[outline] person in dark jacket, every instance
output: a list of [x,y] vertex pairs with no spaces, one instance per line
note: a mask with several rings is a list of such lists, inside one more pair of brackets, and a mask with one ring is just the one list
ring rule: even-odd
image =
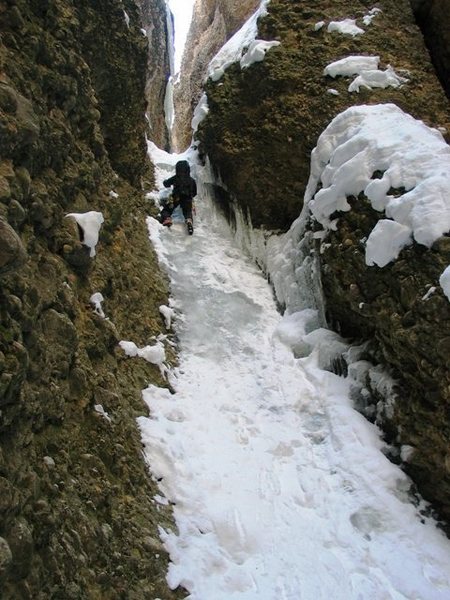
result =
[[193,199],[197,194],[197,186],[195,181],[190,175],[190,168],[189,163],[185,160],[177,162],[175,168],[175,175],[168,179],[163,181],[163,185],[167,188],[173,186],[172,197],[173,201],[166,204],[161,212],[161,220],[163,225],[168,226],[172,224],[171,216],[174,209],[180,204],[189,234],[193,234],[193,226],[192,211]]

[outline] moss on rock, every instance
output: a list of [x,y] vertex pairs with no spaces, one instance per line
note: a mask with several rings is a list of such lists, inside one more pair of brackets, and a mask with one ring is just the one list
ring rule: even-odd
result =
[[[288,0],[272,0],[268,8],[270,14],[259,22],[259,38],[280,41],[282,45],[269,51],[262,62],[242,71],[237,63],[229,68],[219,82],[208,81],[206,88],[210,112],[201,125],[198,135],[202,151],[206,153],[228,189],[245,209],[249,209],[254,226],[286,230],[301,211],[305,187],[308,179],[310,155],[319,135],[336,114],[353,104],[392,102],[433,127],[441,126],[450,129],[448,102],[436,77],[420,31],[416,25],[408,0],[383,2],[383,12],[376,16],[364,35],[355,37],[326,32],[326,27],[315,32],[315,24],[320,21],[338,20],[349,17],[362,19],[373,4],[360,0],[320,1],[312,3],[294,3]],[[368,54],[381,56],[381,69],[390,64],[397,70],[409,73],[410,83],[399,88],[362,90],[358,93],[348,93],[349,79],[324,77],[323,70],[328,63],[352,54]],[[328,88],[335,88],[340,95],[327,94]]]
[[[0,580],[2,599],[127,599],[183,597],[183,592],[170,592],[165,580],[168,558],[158,541],[158,526],[172,527],[170,509],[155,505],[156,486],[147,474],[135,418],[147,413],[140,392],[149,383],[166,386],[157,367],[139,359],[127,359],[118,346],[119,339],[130,339],[143,346],[165,329],[158,307],[167,301],[168,285],[149,243],[145,220],[149,207],[143,197],[140,181],[152,182],[153,170],[145,155],[144,91],[147,44],[138,27],[137,8],[131,0],[125,3],[134,25],[128,30],[120,0],[106,2],[57,0],[17,0],[1,4],[0,83],[0,264],[2,280],[0,291]],[[102,211],[105,220],[93,259],[73,220],[64,218],[68,212]],[[89,299],[94,292],[102,292],[107,320],[95,313]],[[109,419],[94,409],[101,404]],[[111,198],[112,188],[120,195]]]

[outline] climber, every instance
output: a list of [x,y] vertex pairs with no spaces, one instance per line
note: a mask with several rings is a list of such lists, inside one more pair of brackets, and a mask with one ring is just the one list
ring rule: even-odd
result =
[[174,209],[180,204],[185,220],[188,232],[191,236],[193,233],[193,223],[192,214],[193,198],[197,193],[197,188],[195,180],[190,175],[190,168],[189,163],[185,160],[177,162],[175,168],[176,174],[170,178],[163,181],[163,186],[169,187],[173,186],[172,196],[162,209],[160,217],[163,225],[171,227],[172,223],[171,215]]

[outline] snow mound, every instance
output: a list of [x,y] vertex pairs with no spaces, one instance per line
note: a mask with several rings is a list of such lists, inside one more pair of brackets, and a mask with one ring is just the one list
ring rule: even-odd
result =
[[312,349],[310,344],[305,339],[308,334],[319,327],[319,319],[318,312],[313,309],[306,309],[290,314],[285,314],[276,328],[274,335],[285,345],[292,350],[293,353],[297,358],[309,355]]
[[314,309],[306,309],[290,314],[284,314],[273,335],[291,350],[295,358],[303,358],[315,353],[318,367],[325,370],[332,370],[334,362],[338,360],[349,350],[349,345],[336,333],[328,329],[320,327],[320,319],[319,312]]
[[[336,117],[320,136],[311,158],[311,173],[307,188],[306,199],[313,215],[327,230],[332,224],[330,217],[334,212],[351,210],[346,198],[364,192],[375,210],[385,212],[387,218],[402,226],[382,224],[373,230],[367,241],[368,253],[366,257],[367,264],[377,263],[378,259],[385,264],[395,259],[402,247],[409,243],[408,231],[417,243],[430,247],[440,237],[450,230],[450,148],[437,130],[430,128],[392,104],[351,107]],[[376,254],[374,247],[380,243],[391,246],[385,249],[383,258]],[[391,189],[406,190],[399,197],[389,193]],[[372,178],[376,172],[381,173],[381,179]],[[320,183],[321,189],[316,192]]]

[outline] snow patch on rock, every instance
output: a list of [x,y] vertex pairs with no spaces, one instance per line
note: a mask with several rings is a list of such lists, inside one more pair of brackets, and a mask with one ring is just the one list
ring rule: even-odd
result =
[[[228,67],[235,62],[240,62],[242,58],[243,50],[252,48],[250,56],[244,62],[245,68],[251,64],[251,59],[256,57],[256,60],[262,60],[269,47],[261,46],[260,43],[276,45],[280,43],[266,42],[256,39],[258,31],[257,24],[258,19],[267,14],[267,6],[270,0],[262,0],[258,8],[255,12],[244,24],[226,43],[213,58],[209,64],[207,77],[216,82],[221,78]],[[256,42],[256,47],[253,43]]]
[[370,10],[368,14],[363,17],[363,22],[365,26],[370,26],[375,17],[381,13],[383,11],[379,8],[375,7]]
[[204,119],[207,115],[209,111],[208,101],[206,92],[203,93],[194,111],[193,116],[191,123],[193,134],[195,134],[200,124]]
[[83,238],[82,243],[90,249],[90,257],[94,257],[96,253],[95,249],[98,242],[100,229],[104,221],[103,213],[94,211],[89,211],[85,213],[70,213],[65,216],[75,219],[75,220],[83,232]]
[[379,70],[370,70],[362,71],[353,81],[348,88],[348,92],[359,92],[360,88],[363,87],[368,89],[392,87],[396,88],[408,82],[408,79],[397,74],[389,64],[385,71]]
[[168,306],[162,304],[159,308],[160,314],[164,317],[166,329],[170,329],[175,312],[173,309]]
[[247,52],[243,56],[240,61],[241,70],[247,68],[254,63],[263,61],[268,50],[272,48],[280,45],[280,41],[269,41],[259,40],[255,39],[249,46]]
[[360,35],[366,32],[361,28],[356,25],[356,20],[348,18],[340,21],[331,21],[328,26],[326,30],[330,33],[335,32],[342,34],[354,36]]
[[394,221],[386,219],[381,219],[376,225],[368,237],[366,244],[366,252],[365,261],[368,266],[378,265],[379,267],[383,267],[393,260],[397,258],[401,250],[412,243],[412,232],[410,228]]
[[146,361],[158,366],[163,376],[166,376],[167,369],[164,364],[166,358],[164,345],[158,340],[154,346],[148,345],[140,349],[134,342],[124,340],[119,342],[119,345],[128,357],[140,357],[145,359]]
[[380,58],[379,56],[361,56],[353,55],[333,62],[326,66],[323,72],[324,76],[329,76],[334,78],[338,76],[349,77],[354,75],[358,75],[348,87],[348,92],[359,92],[360,87],[364,87],[370,89],[377,88],[398,87],[408,82],[408,79],[397,74],[389,64],[385,71],[378,69]]
[[[440,133],[404,112],[393,104],[351,107],[336,117],[320,136],[311,158],[311,173],[305,197],[313,216],[326,228],[332,227],[331,215],[335,212],[351,210],[346,198],[364,192],[375,210],[384,210],[387,218],[395,221],[397,225],[382,224],[374,235],[385,243],[392,242],[390,253],[386,250],[382,262],[396,259],[399,250],[409,243],[408,228],[416,242],[429,247],[440,237],[450,230],[450,149]],[[375,262],[373,245],[374,237],[368,245],[369,253],[366,257],[369,264]],[[402,189],[406,192],[399,196],[388,194],[391,188]],[[383,173],[381,179],[371,179],[376,171]]]
[[450,301],[450,266],[448,266],[444,271],[440,277],[439,279],[439,283],[449,301]]
[[340,76],[350,76],[360,74],[362,71],[378,69],[380,58],[379,56],[365,56],[353,55],[333,62],[326,66],[323,72],[324,76],[329,76],[333,78]]
[[106,412],[101,404],[95,404],[94,407],[94,411],[98,414],[102,416],[103,418],[109,422],[111,422],[111,419],[108,413],[109,412]]
[[99,292],[95,292],[97,293],[92,294],[90,298],[90,302],[94,307],[94,312],[102,318],[105,318],[105,314],[102,308],[102,302],[104,302],[104,298],[102,294]]

